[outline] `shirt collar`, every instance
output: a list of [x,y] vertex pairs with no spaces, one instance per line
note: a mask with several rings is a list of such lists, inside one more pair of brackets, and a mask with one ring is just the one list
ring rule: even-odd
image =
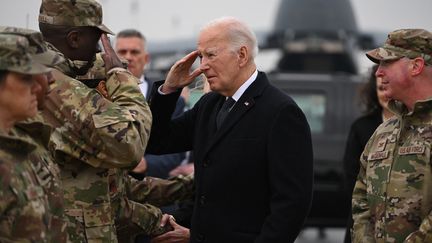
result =
[[145,78],[144,74],[142,75],[141,76],[138,80],[138,84],[141,84],[145,82]]
[[254,72],[249,78],[249,79],[244,82],[234,94],[232,97],[236,102],[237,102],[249,86],[256,80],[258,73],[257,69],[256,68]]
[[399,116],[408,115],[410,115],[414,113],[420,113],[429,112],[432,108],[432,98],[431,98],[424,100],[420,100],[415,102],[413,111],[409,111],[408,109],[402,102],[394,100],[390,100],[388,105],[390,110],[394,113]]

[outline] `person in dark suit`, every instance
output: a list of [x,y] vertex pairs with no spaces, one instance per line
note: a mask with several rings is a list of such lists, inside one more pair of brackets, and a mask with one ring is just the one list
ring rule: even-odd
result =
[[[303,112],[288,95],[271,85],[265,73],[257,71],[254,59],[258,50],[256,38],[248,26],[235,18],[225,17],[211,22],[201,30],[198,40],[198,48],[174,64],[167,76],[166,80],[155,84],[149,101],[153,115],[153,122],[151,136],[148,146],[148,151],[157,154],[193,150],[195,167],[195,198],[189,242],[230,243],[281,243],[294,242],[301,229],[310,208],[312,194],[313,174],[313,159],[310,129]],[[201,73],[205,75],[213,92],[204,95],[193,108],[174,120],[169,119],[182,88],[189,84]],[[158,237],[154,238],[152,242],[172,242],[179,239],[176,224],[171,218],[169,222],[175,226],[174,230]],[[198,56],[200,60],[199,68],[191,72],[190,68]]]
[[[150,61],[150,56],[146,48],[146,39],[139,30],[131,29],[126,29],[119,32],[116,37],[115,49],[118,55],[128,61],[128,69],[139,81],[139,86],[142,93],[147,99],[154,82],[145,77],[145,67]],[[169,177],[169,172],[181,164],[181,163],[185,158],[185,153],[176,153],[165,155],[155,155],[146,153],[143,160],[140,163],[131,173],[131,175],[138,179],[143,179],[145,175],[162,178],[165,179]],[[176,117],[183,113],[185,106],[185,102],[183,98],[179,97],[175,111],[172,116]]]
[[[360,99],[365,108],[364,115],[358,118],[352,123],[346,145],[344,156],[344,170],[346,190],[348,198],[352,198],[353,189],[359,172],[360,162],[360,157],[366,144],[378,126],[386,119],[390,118],[393,114],[387,107],[388,100],[385,96],[383,90],[383,86],[380,78],[376,78],[375,75],[379,65],[374,65],[371,70],[368,82],[364,84],[364,85],[360,91]],[[350,230],[353,225],[353,220],[350,212],[348,219],[344,242],[349,243],[351,242]]]

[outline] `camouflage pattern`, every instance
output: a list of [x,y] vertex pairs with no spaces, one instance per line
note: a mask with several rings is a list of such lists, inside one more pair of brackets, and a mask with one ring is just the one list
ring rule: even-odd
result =
[[395,101],[390,101],[390,108],[397,115],[380,125],[370,139],[360,159],[361,164],[360,170],[353,194],[352,209],[354,222],[353,231],[353,242],[432,242],[432,168],[431,157],[432,129],[432,99],[416,103],[412,113],[402,104]]
[[5,70],[12,71],[25,74],[36,74],[45,73],[51,70],[39,63],[35,62],[29,53],[30,49],[28,40],[24,37],[13,34],[0,34],[0,70]]
[[107,80],[106,70],[105,69],[105,65],[101,55],[101,53],[97,53],[96,56],[96,58],[93,64],[92,68],[90,68],[88,72],[84,75],[77,76],[76,79],[77,79],[84,82],[88,80]]
[[[118,171],[112,168],[109,172],[114,174],[118,172],[123,174],[116,188],[123,188],[127,195],[128,201],[122,201],[122,208],[131,210],[121,210],[116,220],[117,233],[119,242],[128,242],[133,241],[135,235],[140,234],[155,235],[164,233],[168,229],[160,228],[159,225],[160,218],[159,209],[155,210],[154,206],[166,206],[192,197],[193,191],[193,176],[184,177],[182,176],[176,177],[169,180],[164,180],[150,177],[146,177],[143,181],[139,181],[128,175],[128,171]],[[100,80],[106,80],[107,76],[105,70],[104,62],[100,54],[96,54],[96,59],[93,66],[86,75],[77,76],[77,79],[81,81],[89,87],[95,88]],[[123,63],[127,65],[127,61],[122,60]],[[105,97],[110,100],[112,97]]]
[[388,38],[383,46],[370,51],[366,53],[367,57],[372,61],[379,64],[380,61],[392,60],[396,60],[403,57],[411,58],[422,57],[428,65],[432,65],[432,33],[426,30],[422,29],[400,29],[392,32],[388,34]]
[[103,14],[101,5],[97,1],[93,0],[42,0],[39,16],[39,22],[53,25],[57,25],[75,27],[87,26],[96,27],[105,33],[108,33],[114,35],[114,33],[105,26],[102,22]]
[[29,48],[28,50],[32,57],[34,61],[35,61],[49,67],[52,67],[59,64],[64,61],[63,56],[59,55],[55,52],[47,48],[46,44],[41,33],[40,32],[29,29],[14,27],[4,26],[0,26],[0,33],[7,34],[21,35],[27,39],[29,43]]
[[156,215],[149,217],[149,215],[155,210],[152,210],[153,205],[158,207],[171,205],[177,202],[193,198],[193,175],[187,176],[180,176],[174,177],[168,180],[150,177],[145,177],[143,181],[139,181],[125,173],[125,186],[128,199],[133,201],[129,201],[131,210],[128,215],[124,210],[121,215],[120,214],[116,223],[119,242],[133,242],[133,240],[138,234],[155,235],[160,235],[172,229],[167,225],[167,227],[159,227],[160,219],[156,220]]
[[[101,53],[96,53],[96,58],[93,64],[92,68],[90,68],[86,74],[77,76],[76,79],[77,79],[85,83],[91,80],[102,80],[106,81],[107,80],[107,76],[105,68],[105,64],[103,59]],[[127,64],[128,64],[127,60],[123,59],[120,58],[123,65],[123,68],[127,69]]]
[[47,148],[51,133],[52,128],[42,122],[40,117],[36,116],[35,118],[27,119],[26,121],[18,122],[12,130],[12,133],[18,137],[35,142],[36,148],[30,155],[29,158],[32,164],[38,180],[48,198],[49,206],[48,210],[51,214],[51,218],[48,232],[50,240],[57,243],[66,242],[67,238],[66,229],[66,223],[64,213],[64,207],[63,190],[60,177],[60,171],[57,164],[55,164],[51,155]]
[[48,233],[51,216],[47,199],[43,189],[29,160],[29,155],[35,150],[36,146],[30,141],[18,137],[0,134],[0,215],[0,242],[52,242],[49,237]]
[[184,176],[180,175],[167,180],[153,177],[145,177],[141,182],[132,177],[128,176],[126,187],[129,199],[139,202],[145,202],[160,207],[170,205],[177,202],[193,198],[193,186],[194,178],[193,174],[188,176]]
[[[48,96],[45,109],[42,113],[44,120],[54,127],[54,131],[51,137],[50,149],[60,167],[65,199],[65,212],[68,223],[67,229],[69,240],[73,242],[117,242],[115,222],[123,217],[130,218],[135,215],[133,210],[135,202],[130,201],[125,190],[126,169],[134,167],[141,159],[149,136],[151,124],[151,114],[148,106],[138,87],[136,78],[126,70],[119,69],[108,76],[106,84],[111,101],[104,98],[96,91],[89,88],[79,81],[64,74],[73,72],[65,65],[60,65],[52,72],[56,81],[51,87],[51,91]],[[160,210],[150,205],[146,205],[146,209],[140,216],[140,220],[150,223],[154,226],[150,230],[157,228],[162,215]],[[48,45],[51,49],[55,50],[54,46]]]

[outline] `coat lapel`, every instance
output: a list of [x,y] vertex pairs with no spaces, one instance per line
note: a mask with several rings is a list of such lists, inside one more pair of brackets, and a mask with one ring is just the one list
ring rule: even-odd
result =
[[268,81],[264,73],[259,72],[257,79],[252,83],[236,103],[232,110],[230,112],[221,126],[219,130],[216,130],[216,115],[218,111],[224,100],[224,97],[222,97],[218,104],[217,109],[212,109],[214,110],[209,123],[209,128],[216,132],[214,134],[211,138],[210,141],[207,145],[204,154],[210,151],[212,147],[218,143],[233,127],[248,111],[254,107],[256,98],[261,95],[265,88],[268,84]]

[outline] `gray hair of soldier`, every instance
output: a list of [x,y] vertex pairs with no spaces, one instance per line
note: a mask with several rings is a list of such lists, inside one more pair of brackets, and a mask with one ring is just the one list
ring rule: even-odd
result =
[[237,51],[243,46],[248,46],[251,51],[251,57],[254,58],[258,55],[258,45],[256,36],[249,26],[240,20],[236,18],[232,17],[222,17],[211,21],[202,27],[200,32],[213,27],[217,26],[222,25],[226,27],[226,34],[227,34],[232,47],[233,51]]
[[144,35],[139,31],[135,29],[126,29],[117,33],[116,38],[116,39],[121,38],[131,38],[135,37],[141,39],[143,42],[143,46],[145,51],[146,49],[146,43],[147,41]]

